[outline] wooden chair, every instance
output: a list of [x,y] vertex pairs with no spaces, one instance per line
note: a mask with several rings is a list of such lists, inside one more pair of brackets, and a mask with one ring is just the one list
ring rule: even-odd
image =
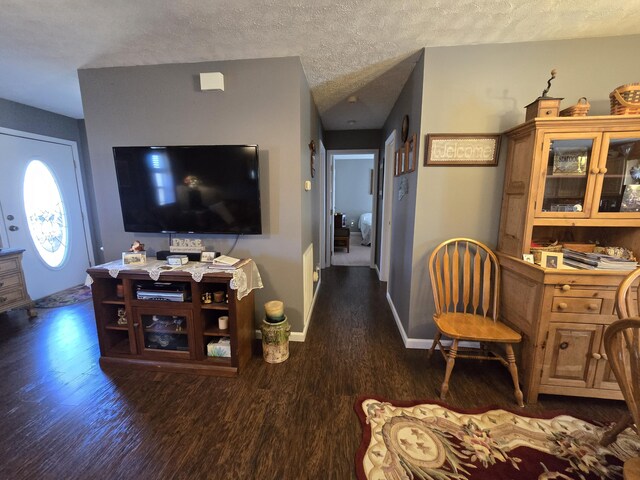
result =
[[[448,390],[449,382],[456,358],[488,359],[500,361],[511,373],[518,405],[524,407],[522,391],[519,386],[517,367],[512,345],[521,342],[521,335],[498,320],[499,304],[500,266],[494,253],[482,243],[467,238],[455,238],[441,243],[432,253],[429,260],[429,269],[435,305],[434,321],[438,330],[428,355],[430,359],[437,345],[446,360],[445,378],[441,388],[440,400],[445,400]],[[459,348],[459,341],[480,342],[481,349]],[[501,344],[506,352],[506,360],[502,353],[487,348],[489,344]],[[450,348],[445,348],[441,341],[442,335],[453,340]]]
[[634,286],[634,284],[640,277],[640,267],[626,276],[619,286],[616,293],[616,309],[618,316],[620,319],[632,317],[640,315],[640,280]]
[[600,444],[605,446],[614,441],[618,434],[631,425],[638,434],[640,423],[640,316],[616,321],[606,328],[604,335],[604,345],[610,366],[619,385],[629,410],[613,428],[604,434]]

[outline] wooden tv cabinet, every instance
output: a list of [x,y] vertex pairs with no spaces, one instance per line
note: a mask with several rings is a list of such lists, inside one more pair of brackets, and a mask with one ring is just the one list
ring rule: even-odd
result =
[[[121,270],[115,279],[110,275],[108,269],[99,266],[86,270],[93,279],[92,290],[97,330],[101,354],[100,366],[123,365],[162,371],[220,376],[236,376],[251,358],[254,329],[254,295],[253,290],[241,300],[237,300],[236,291],[230,288],[231,273],[206,273],[200,282],[194,281],[188,272],[175,271],[163,273],[158,281],[184,292],[184,301],[171,301],[151,299],[142,300],[137,298],[137,290],[140,285],[145,290],[154,290],[154,282],[145,270]],[[224,337],[230,337],[230,356],[224,357],[207,356],[207,344]],[[203,303],[202,295],[224,292],[224,301],[217,303]],[[224,315],[229,317],[229,327],[225,330],[218,329],[218,318]],[[125,312],[126,324],[118,324],[118,313],[123,308]]]

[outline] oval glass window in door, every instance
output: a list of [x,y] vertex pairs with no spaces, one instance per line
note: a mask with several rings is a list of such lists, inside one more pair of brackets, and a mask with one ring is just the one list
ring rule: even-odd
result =
[[34,244],[39,255],[46,264],[53,268],[61,266],[67,257],[68,251],[68,228],[66,211],[59,187],[51,171],[46,164],[38,160],[31,160],[26,169],[23,188],[24,204],[29,230]]

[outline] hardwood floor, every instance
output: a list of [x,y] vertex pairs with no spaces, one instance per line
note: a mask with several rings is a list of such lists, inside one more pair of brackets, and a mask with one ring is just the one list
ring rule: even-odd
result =
[[[232,379],[178,374],[166,374],[130,369],[101,370],[91,302],[58,309],[40,310],[40,316],[30,322],[23,310],[0,316],[0,479],[354,479],[354,457],[362,431],[352,407],[357,396],[368,394],[399,400],[435,399],[444,374],[444,363],[437,354],[429,365],[425,350],[405,350],[385,296],[385,290],[368,267],[333,267],[323,271],[321,286],[306,343],[290,343],[290,359],[279,365],[265,364],[258,350],[241,376]],[[450,384],[449,405],[461,407],[496,405],[516,410],[509,373],[499,365],[458,361]],[[541,395],[539,404],[520,410],[528,414],[555,409],[598,421],[616,421],[625,407],[622,402]]]

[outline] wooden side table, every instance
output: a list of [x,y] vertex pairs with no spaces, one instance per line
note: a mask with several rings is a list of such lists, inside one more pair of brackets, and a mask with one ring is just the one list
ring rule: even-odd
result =
[[13,309],[20,308],[26,308],[29,317],[35,317],[37,314],[32,301],[27,291],[21,264],[23,249],[2,249],[0,252],[0,313]]
[[349,245],[350,237],[350,230],[347,228],[335,228],[334,233],[334,249],[339,248],[346,248],[347,252],[351,251],[350,250],[350,243]]

